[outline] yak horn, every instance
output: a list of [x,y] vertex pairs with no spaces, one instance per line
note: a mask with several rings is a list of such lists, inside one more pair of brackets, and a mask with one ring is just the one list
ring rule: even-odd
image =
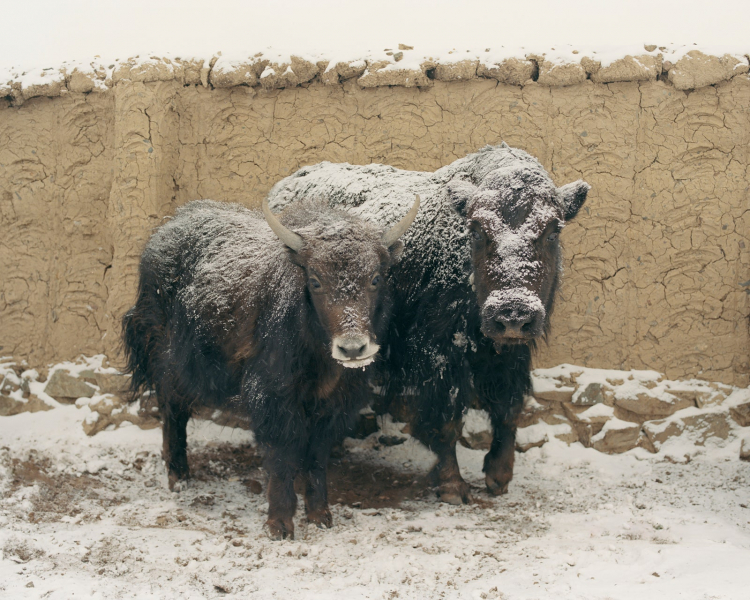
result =
[[413,222],[417,214],[420,204],[420,196],[417,194],[413,205],[409,212],[394,226],[383,234],[382,243],[387,247],[392,246],[403,235]]
[[262,209],[265,219],[272,230],[284,244],[294,251],[298,251],[305,245],[302,237],[283,226],[277,218],[271,211],[268,205],[268,201],[264,198],[262,205]]

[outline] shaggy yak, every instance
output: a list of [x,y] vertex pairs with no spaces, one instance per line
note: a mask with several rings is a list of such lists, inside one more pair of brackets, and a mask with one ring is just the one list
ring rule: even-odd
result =
[[489,413],[493,428],[493,441],[484,462],[485,482],[491,494],[505,493],[512,478],[516,425],[525,394],[530,391],[531,355],[537,341],[546,335],[562,268],[561,248],[558,237],[566,222],[574,218],[583,204],[590,186],[581,180],[557,188],[539,162],[529,154],[505,145],[486,147],[433,173],[400,170],[382,165],[357,166],[325,163],[303,168],[278,183],[269,193],[270,206],[280,206],[305,195],[323,196],[334,206],[385,224],[392,223],[409,198],[418,192],[423,200],[420,216],[407,234],[405,253],[389,274],[394,292],[394,306],[382,375],[384,406],[393,408],[411,422],[412,434],[437,454],[436,476],[441,500],[455,504],[471,501],[470,488],[460,475],[454,447],[462,432],[462,418],[473,399]]
[[265,450],[263,463],[269,475],[267,528],[273,538],[293,537],[297,498],[292,483],[299,472],[305,477],[305,503],[307,519],[321,527],[333,524],[327,501],[326,471],[331,447],[345,436],[369,398],[365,367],[374,361],[386,331],[392,303],[385,275],[404,246],[399,240],[416,216],[419,198],[406,216],[386,232],[346,212],[326,207],[324,203],[304,200],[288,208],[278,220],[263,201],[264,217],[241,206],[204,200],[191,202],[178,210],[174,218],[154,232],[142,255],[136,304],[123,316],[123,336],[134,393],[143,388],[155,390],[162,418],[163,450],[170,490],[179,491],[189,475],[186,448],[186,425],[195,406],[225,409],[248,419],[259,443]]

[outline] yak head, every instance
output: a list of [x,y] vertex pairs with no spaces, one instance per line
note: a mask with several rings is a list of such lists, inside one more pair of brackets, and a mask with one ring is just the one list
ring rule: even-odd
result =
[[371,224],[343,211],[328,208],[321,203],[304,202],[290,211],[289,220],[284,220],[297,231],[286,228],[271,212],[265,200],[262,206],[267,223],[290,251],[291,260],[305,271],[307,290],[319,323],[329,343],[332,358],[345,367],[363,367],[373,362],[380,348],[380,337],[385,334],[385,327],[390,307],[385,275],[403,248],[400,238],[412,223],[419,208],[418,196],[408,214],[398,223],[384,233]]
[[566,222],[574,218],[585,201],[590,186],[581,180],[557,188],[540,165],[529,157],[488,172],[477,186],[463,179],[453,179],[448,186],[448,195],[453,208],[465,218],[471,249],[472,273],[470,280],[475,291],[480,311],[482,333],[493,341],[496,349],[513,344],[532,344],[546,333],[557,287],[562,269],[561,247],[558,237]]

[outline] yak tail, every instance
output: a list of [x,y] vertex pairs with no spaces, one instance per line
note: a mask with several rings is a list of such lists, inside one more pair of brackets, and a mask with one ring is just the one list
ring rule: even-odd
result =
[[136,304],[126,312],[122,319],[122,339],[126,361],[125,372],[131,374],[130,391],[130,401],[134,401],[139,395],[141,391],[152,390],[154,386],[152,361],[155,357],[155,353],[163,332],[164,324],[164,312],[156,292],[158,288],[146,282],[141,274]]

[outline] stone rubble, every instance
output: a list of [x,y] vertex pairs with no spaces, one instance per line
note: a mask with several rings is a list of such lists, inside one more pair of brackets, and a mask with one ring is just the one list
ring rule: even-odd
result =
[[98,395],[94,398],[80,398],[75,403],[78,408],[87,406],[90,412],[83,421],[83,428],[86,434],[91,436],[110,427],[117,428],[124,422],[129,422],[143,429],[152,429],[160,426],[157,408],[141,401],[130,403],[125,398],[111,394]]
[[[741,437],[741,459],[750,461],[750,390],[699,380],[672,381],[653,371],[618,371],[561,365],[551,369],[537,369],[532,374],[533,394],[527,398],[518,422],[516,448],[520,453],[542,446],[554,438],[568,444],[576,442],[604,453],[616,454],[639,448],[657,454],[668,442],[679,438],[698,448],[707,444],[724,444]],[[50,367],[51,376],[46,380],[39,372],[8,362],[0,362],[0,417],[51,409],[59,403],[72,404],[88,412],[82,421],[87,436],[118,427],[125,421],[147,430],[160,425],[155,396],[144,392],[132,403],[128,376],[102,366],[104,356],[83,364],[65,363]],[[464,420],[462,444],[473,449],[489,449],[492,439],[492,425],[484,410],[470,409]],[[400,440],[409,438],[409,428],[388,415],[378,417],[371,411],[366,411],[357,438],[376,433],[382,436],[397,435]],[[219,410],[203,409],[194,414],[196,418],[211,420],[222,426],[250,429],[250,422]]]
[[[670,440],[680,437],[696,447],[711,443],[724,443],[744,433],[748,436],[741,451],[750,457],[750,391],[721,384],[697,380],[671,381],[652,371],[615,371],[562,365],[552,369],[538,369],[533,373],[534,393],[528,397],[518,423],[516,448],[520,453],[548,442],[550,431],[555,431],[555,437],[569,444],[575,442],[608,454],[623,453],[638,447],[655,454]],[[481,411],[471,411],[471,425],[464,427],[463,444],[476,449],[488,449],[491,442],[491,427]]]
[[97,392],[96,388],[82,379],[62,370],[55,370],[45,386],[45,393],[59,402],[70,404],[75,403],[76,399],[83,397],[90,398]]
[[707,55],[697,49],[689,52],[673,66],[665,65],[668,72],[668,80],[679,90],[695,89],[727,81],[736,75],[745,74],[749,71],[747,61],[741,61],[736,57],[726,54],[720,57]]
[[480,63],[476,73],[478,77],[485,78],[492,78],[502,83],[519,86],[525,85],[529,81],[533,82],[538,75],[538,66],[536,62],[528,59],[510,58],[498,64],[494,64]]
[[411,87],[431,87],[434,80],[449,82],[488,78],[513,86],[536,84],[551,87],[563,87],[581,84],[589,80],[595,83],[644,82],[659,79],[670,82],[678,90],[691,90],[713,85],[749,72],[748,56],[728,54],[713,57],[697,49],[687,52],[673,63],[665,46],[645,45],[641,55],[628,54],[603,66],[595,55],[553,60],[545,54],[532,53],[496,60],[473,57],[437,60],[430,58],[405,66],[399,64],[414,47],[399,44],[399,52],[390,51],[370,57],[349,61],[309,60],[292,54],[286,62],[272,62],[260,52],[244,60],[228,60],[218,53],[211,60],[153,56],[136,56],[106,66],[92,60],[90,65],[44,69],[26,85],[21,84],[24,74],[14,74],[9,80],[0,82],[0,96],[9,97],[16,106],[34,97],[56,97],[69,93],[87,93],[107,90],[121,83],[146,83],[160,81],[177,81],[183,84],[217,88],[244,86],[271,90],[297,87],[317,79],[327,85],[339,85],[354,78],[361,88],[392,86]]
[[[62,363],[48,368],[52,374],[48,379],[36,370],[27,370],[23,367],[9,362],[0,362],[0,416],[10,416],[22,413],[52,409],[59,404],[72,404],[88,412],[83,420],[83,429],[87,435],[93,435],[106,429],[114,429],[127,422],[143,429],[150,429],[160,426],[160,419],[155,396],[145,392],[133,400],[130,388],[130,376],[117,372],[114,368],[102,366],[105,360],[103,354],[74,363]],[[200,419],[211,420],[221,426],[250,430],[250,424],[246,420],[227,413],[206,409],[197,412],[194,416]]]
[[25,378],[19,380],[17,377],[11,377],[7,375],[0,380],[0,416],[10,416],[26,412],[38,412],[53,408],[46,403],[34,394],[30,393],[29,386],[29,380]]
[[732,407],[730,410],[732,416],[737,423],[742,427],[750,427],[750,402],[748,402]]

